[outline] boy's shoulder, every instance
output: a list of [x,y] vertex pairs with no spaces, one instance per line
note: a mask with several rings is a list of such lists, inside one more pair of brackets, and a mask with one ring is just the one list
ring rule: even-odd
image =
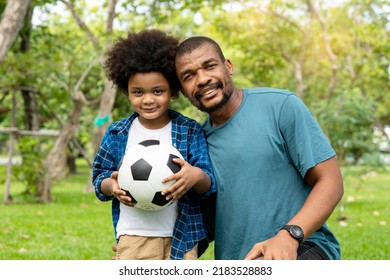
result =
[[132,113],[130,116],[123,118],[117,121],[116,121],[109,126],[107,130],[108,132],[116,134],[119,133],[125,133],[129,131],[131,124],[136,117],[136,114]]

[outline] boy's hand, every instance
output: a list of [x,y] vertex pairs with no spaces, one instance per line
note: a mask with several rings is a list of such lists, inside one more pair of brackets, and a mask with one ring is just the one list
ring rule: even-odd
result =
[[112,260],[116,260],[117,245],[117,243],[115,243],[114,245],[113,243],[112,250],[115,254],[116,255],[112,256]]
[[111,176],[112,188],[112,192],[113,196],[119,200],[122,203],[128,206],[133,207],[134,207],[134,205],[130,197],[126,195],[126,192],[119,187],[117,179],[118,175],[118,171],[114,171]]
[[177,181],[169,187],[163,190],[161,194],[166,196],[166,200],[170,200],[172,197],[175,202],[180,198],[190,189],[196,184],[197,184],[199,180],[202,176],[203,171],[199,168],[191,165],[183,159],[177,158],[173,158],[173,162],[181,166],[181,170],[178,172],[166,178],[161,182],[165,183],[173,180]]

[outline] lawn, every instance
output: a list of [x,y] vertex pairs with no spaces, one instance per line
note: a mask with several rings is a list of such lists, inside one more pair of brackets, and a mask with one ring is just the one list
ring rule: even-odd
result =
[[[49,204],[21,203],[23,186],[16,182],[12,182],[11,191],[14,196],[15,203],[7,205],[0,204],[0,211],[2,218],[0,229],[0,259],[31,259],[40,260],[44,259],[61,260],[95,260],[110,259],[112,254],[111,247],[114,241],[114,235],[111,220],[111,204],[99,202],[93,193],[84,193],[89,171],[83,167],[79,174],[70,176],[65,180],[56,182],[52,190],[53,202]],[[0,192],[1,197],[4,198],[4,187]]]
[[[52,190],[53,203],[47,204],[22,203],[22,192],[24,188],[20,182],[12,181],[11,192],[14,197],[14,203],[8,205],[0,204],[0,211],[2,218],[0,229],[0,259],[17,260],[33,259],[38,260],[99,260],[110,259],[112,255],[111,246],[114,242],[114,238],[111,220],[111,204],[98,201],[94,194],[84,192],[85,187],[88,176],[88,169],[82,164],[78,174],[69,176],[66,180],[56,182]],[[386,168],[375,168],[361,167],[343,168],[345,190],[345,194],[341,202],[328,221],[328,225],[338,238],[342,247],[342,258],[348,260],[390,260],[390,189],[390,166]],[[201,258],[202,259],[213,259],[213,243]],[[0,174],[5,174],[5,167],[0,165]],[[4,198],[4,186],[0,191],[0,198]]]

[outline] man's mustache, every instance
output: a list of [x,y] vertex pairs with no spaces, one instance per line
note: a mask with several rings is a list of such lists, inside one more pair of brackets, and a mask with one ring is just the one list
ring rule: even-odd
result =
[[223,86],[222,82],[219,81],[215,83],[210,83],[199,88],[195,93],[195,98],[199,100],[203,95],[203,94],[205,91],[213,89],[222,88]]

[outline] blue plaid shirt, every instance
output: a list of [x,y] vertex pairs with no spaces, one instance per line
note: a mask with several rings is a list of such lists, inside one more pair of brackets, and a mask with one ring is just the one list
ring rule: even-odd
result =
[[[216,183],[207,149],[207,145],[202,128],[197,122],[175,111],[169,110],[169,114],[172,120],[172,143],[180,152],[185,160],[192,165],[200,168],[211,178],[211,187],[209,191],[201,195],[198,194],[191,189],[178,201],[178,206],[179,210],[173,233],[171,252],[171,259],[175,260],[184,258],[184,253],[193,248],[195,244],[199,243],[201,252],[208,246],[207,239],[207,232],[203,217],[201,213],[200,204],[201,200],[216,191]],[[130,128],[133,121],[139,114],[133,113],[128,117],[114,123],[107,129],[93,163],[93,181],[96,196],[102,201],[112,201],[112,218],[115,235],[120,212],[119,201],[115,198],[111,196],[105,196],[101,190],[101,183],[105,178],[109,178],[113,171],[117,171],[121,160],[124,155]]]

